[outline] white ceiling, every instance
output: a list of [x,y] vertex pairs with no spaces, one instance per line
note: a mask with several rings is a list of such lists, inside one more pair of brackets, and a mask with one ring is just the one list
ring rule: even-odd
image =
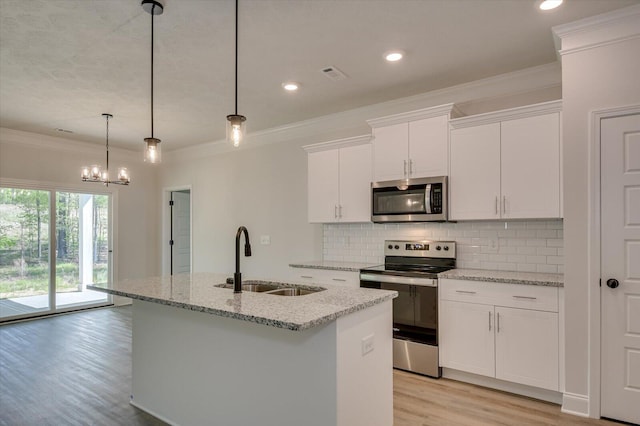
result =
[[[239,0],[239,113],[247,116],[249,131],[261,130],[374,103],[408,96],[546,63],[556,61],[551,27],[640,2],[640,0],[565,0],[565,4],[553,12],[539,12],[535,0]],[[110,127],[110,143],[120,147],[142,150],[143,138],[150,136],[150,15],[143,11],[138,0],[0,0],[0,127],[70,138],[100,144],[104,143],[104,112],[115,115]],[[233,111],[234,0],[165,0],[165,14],[155,17],[155,137],[162,139],[165,151],[224,139],[225,117]],[[339,68],[350,78],[338,82],[329,80],[319,71],[329,65]],[[390,49],[404,49],[407,58],[399,63],[386,63],[381,56]],[[280,84],[288,79],[301,83],[298,93],[285,93]],[[57,128],[69,130],[74,133],[60,133]]]

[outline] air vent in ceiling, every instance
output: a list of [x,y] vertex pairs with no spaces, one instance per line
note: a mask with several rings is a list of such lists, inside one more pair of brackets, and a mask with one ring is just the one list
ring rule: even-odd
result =
[[346,79],[347,77],[344,73],[335,67],[333,66],[328,66],[324,68],[321,71],[326,77],[333,81],[338,81]]
[[53,129],[59,132],[69,133],[73,133],[73,131],[65,129],[59,128],[57,128]]

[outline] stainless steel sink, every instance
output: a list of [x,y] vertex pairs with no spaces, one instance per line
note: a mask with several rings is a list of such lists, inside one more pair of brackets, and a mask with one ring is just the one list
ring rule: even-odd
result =
[[266,294],[284,296],[300,296],[315,293],[323,290],[314,290],[306,289],[295,287],[288,288],[281,288],[266,292],[264,293]]
[[[251,292],[264,292],[271,291],[279,289],[279,286],[275,285],[267,284],[242,284],[242,291]],[[216,285],[216,287],[228,289],[233,289],[233,284],[219,284],[221,285]]]

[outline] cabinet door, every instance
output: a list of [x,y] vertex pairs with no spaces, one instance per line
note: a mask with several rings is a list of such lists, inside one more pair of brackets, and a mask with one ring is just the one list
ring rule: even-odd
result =
[[374,152],[373,157],[374,181],[382,181],[400,179],[404,179],[408,168],[408,123],[402,123],[394,125],[386,126],[373,129],[374,140],[373,141],[373,148]]
[[450,205],[450,220],[487,219],[495,219],[500,217],[499,211],[500,185],[500,123],[494,123],[478,126],[451,130]]
[[503,218],[560,218],[560,138],[559,113],[543,115],[501,122],[501,164],[502,170],[501,183],[502,193],[501,206]]
[[441,366],[482,375],[494,377],[495,371],[493,318],[494,306],[441,300],[439,306],[439,338],[440,362]]
[[558,317],[557,313],[512,308],[496,307],[496,378],[509,381],[557,391],[559,382]]
[[343,222],[371,222],[371,145],[366,144],[345,148],[341,148],[339,154],[339,194],[340,198],[339,209],[339,220]]
[[317,223],[336,222],[338,218],[339,192],[339,149],[310,153],[308,156],[308,221],[312,223]]
[[409,122],[409,150],[408,155],[410,163],[409,168],[411,178],[439,176],[448,176],[448,116],[445,115]]

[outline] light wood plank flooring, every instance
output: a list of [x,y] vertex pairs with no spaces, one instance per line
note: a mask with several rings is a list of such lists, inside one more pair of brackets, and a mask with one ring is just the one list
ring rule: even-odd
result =
[[[0,326],[0,425],[164,425],[164,423],[130,405],[128,400],[131,384],[131,307],[121,307],[86,311],[71,314]],[[446,379],[437,380],[394,370],[394,426],[551,425],[621,425],[614,422],[581,418],[560,413],[559,406]]]

